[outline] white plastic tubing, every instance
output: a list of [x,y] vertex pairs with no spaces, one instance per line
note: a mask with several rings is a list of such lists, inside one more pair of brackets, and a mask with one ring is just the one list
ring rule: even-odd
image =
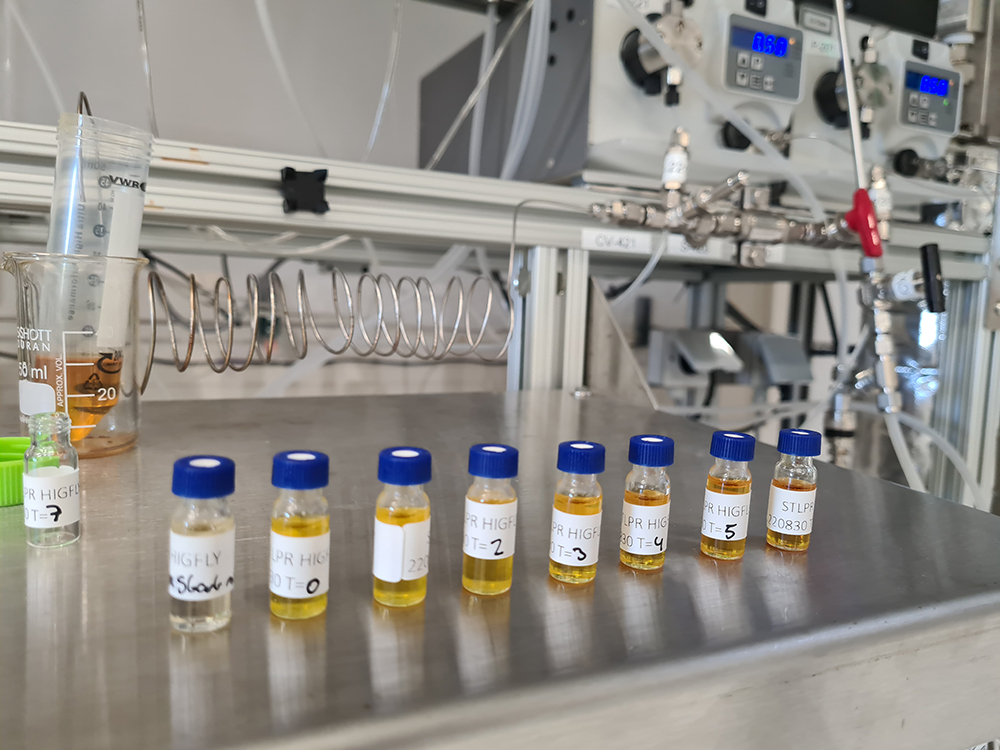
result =
[[521,163],[533,129],[540,105],[543,85],[548,62],[551,13],[551,0],[536,0],[533,8],[529,27],[526,52],[511,133],[500,174],[500,179],[513,179]]
[[907,482],[911,489],[920,492],[926,492],[926,488],[919,470],[916,465],[902,431],[898,415],[894,413],[885,413],[884,417],[889,437]]
[[483,82],[495,51],[496,41],[497,8],[498,3],[488,3],[478,77],[478,84],[484,86],[473,110],[470,133],[469,160],[468,174],[475,176],[480,174],[487,99],[488,99],[488,82]]

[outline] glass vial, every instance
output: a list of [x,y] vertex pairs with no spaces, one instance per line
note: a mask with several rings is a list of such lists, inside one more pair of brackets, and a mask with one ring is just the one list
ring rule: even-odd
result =
[[180,459],[174,463],[172,491],[179,499],[171,520],[170,540],[169,591],[171,598],[170,620],[174,629],[183,632],[209,632],[225,627],[231,619],[231,595],[234,585],[235,559],[235,521],[228,500],[235,490],[235,464],[231,459],[215,456],[192,456]]
[[741,558],[745,551],[751,496],[751,475],[748,464],[754,458],[755,440],[752,436],[742,433],[718,431],[713,434],[710,453],[716,460],[708,475],[704,502],[701,547],[703,553],[716,559],[729,560]]
[[512,483],[518,472],[518,450],[507,445],[477,445],[470,448],[469,467],[472,483],[467,493],[465,505],[462,582],[465,589],[473,594],[492,595],[503,593],[511,589],[517,513],[517,495]]
[[817,484],[817,473],[812,459],[821,453],[822,437],[818,432],[798,429],[784,429],[779,433],[778,450],[782,455],[775,467],[774,477],[771,484],[767,518],[767,543],[777,549],[795,552],[804,551],[808,548],[811,536]]
[[549,576],[559,581],[572,584],[583,584],[595,580],[599,549],[602,506],[602,489],[596,477],[605,469],[605,447],[597,443],[578,441],[560,443],[557,465],[560,474],[555,491],[550,542]]
[[384,486],[376,501],[373,559],[374,599],[385,606],[403,607],[419,604],[426,596],[430,538],[430,508],[429,499],[424,487],[431,479],[431,453],[421,448],[400,447],[382,450],[379,456],[378,477]]
[[274,455],[272,470],[272,485],[280,491],[271,512],[270,557],[270,610],[276,617],[295,620],[311,618],[324,612],[327,608],[330,558],[330,530],[329,507],[322,490],[329,485],[329,459],[326,454],[310,451],[291,451]]
[[28,426],[32,443],[24,456],[23,495],[24,517],[28,545],[38,547],[57,547],[70,544],[78,540],[81,534],[81,497],[78,454],[70,442],[71,423],[68,414],[54,412],[36,414],[29,417]]
[[629,446],[629,458],[632,468],[626,479],[621,528],[620,551],[620,561],[627,566],[639,570],[659,570],[664,566],[670,511],[670,481],[665,469],[674,463],[674,441],[668,437],[655,435],[638,435],[631,438]]

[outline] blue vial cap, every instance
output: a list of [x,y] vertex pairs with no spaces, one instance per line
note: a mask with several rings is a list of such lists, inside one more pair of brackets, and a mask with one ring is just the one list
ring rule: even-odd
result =
[[668,437],[657,435],[637,435],[630,438],[628,458],[631,464],[648,467],[664,467],[671,466],[674,461],[674,441]]
[[473,476],[487,478],[503,479],[516,477],[518,473],[518,461],[519,455],[517,449],[510,446],[499,444],[480,444],[471,447],[469,455],[469,473]]
[[295,490],[311,490],[326,487],[329,483],[329,457],[324,453],[312,451],[290,451],[276,454],[273,459],[272,474],[272,485],[279,488]]
[[560,442],[558,453],[557,468],[561,471],[573,474],[598,474],[605,471],[605,447],[599,443],[580,441]]
[[235,464],[231,459],[219,456],[202,455],[185,457],[176,461],[173,468],[172,490],[173,494],[180,497],[195,499],[209,499],[227,497],[235,492]]
[[713,434],[710,453],[713,457],[733,461],[748,462],[753,460],[755,452],[755,437],[742,433],[721,431],[717,431]]
[[432,461],[430,452],[421,448],[405,447],[383,449],[379,454],[378,477],[379,481],[388,484],[406,486],[426,484],[430,481]]
[[778,447],[779,452],[783,454],[800,457],[814,457],[821,454],[822,437],[820,433],[814,431],[798,429],[784,429],[779,432]]

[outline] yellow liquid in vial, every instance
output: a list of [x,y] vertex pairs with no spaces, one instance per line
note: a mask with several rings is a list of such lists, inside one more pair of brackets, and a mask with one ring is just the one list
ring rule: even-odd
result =
[[[295,620],[311,618],[325,611],[328,600],[327,593],[304,599],[289,598],[270,593],[270,611],[276,616],[284,619]],[[298,516],[275,518],[271,519],[272,531],[288,537],[308,537],[319,536],[330,531],[329,516]]]
[[[631,568],[641,570],[657,570],[663,567],[665,560],[665,552],[647,555],[635,554],[622,549],[620,553],[620,562]],[[670,495],[647,489],[640,494],[625,490],[625,502],[631,505],[653,507],[667,505],[670,500]]]
[[[425,599],[427,587],[427,575],[418,579],[412,580],[402,580],[395,583],[383,581],[373,576],[373,591],[374,599],[381,604],[391,607],[405,607],[420,603]],[[376,507],[376,519],[381,522],[403,526],[409,523],[415,523],[430,519],[430,508],[390,508]]]
[[[785,534],[768,529],[766,540],[769,545],[780,550],[796,552],[806,550],[810,542],[811,534]],[[816,490],[816,484],[808,483],[800,479],[786,478],[772,480],[773,486],[782,489],[799,492],[811,492]]]
[[[746,539],[736,540],[718,540],[707,536],[703,534],[701,538],[701,551],[705,554],[716,559],[729,560],[741,558],[744,554],[746,546]],[[725,480],[709,475],[707,479],[707,489],[715,493],[736,495],[751,493],[751,480]]]
[[[551,577],[561,582],[575,584],[581,584],[588,583],[596,578],[597,563],[586,566],[569,566],[549,559],[549,572]],[[579,496],[571,498],[557,493],[554,497],[554,508],[563,512],[576,515],[595,515],[601,512],[602,497],[585,497]]]
[[119,396],[122,364],[121,352],[100,354],[92,358],[67,358],[65,362],[55,357],[37,357],[31,367],[42,370],[45,382],[61,393],[65,381],[66,411],[72,423],[71,440],[74,444],[82,441],[110,410],[116,405]]
[[[491,560],[476,558],[463,553],[462,584],[467,591],[473,594],[484,595],[497,595],[507,591],[512,587],[513,564],[513,555],[505,558]],[[486,504],[508,504],[513,501],[502,503],[483,503]]]

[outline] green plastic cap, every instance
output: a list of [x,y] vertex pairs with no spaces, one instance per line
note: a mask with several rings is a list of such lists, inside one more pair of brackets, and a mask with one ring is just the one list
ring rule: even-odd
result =
[[20,505],[23,501],[22,479],[24,470],[24,455],[31,444],[31,439],[24,437],[1,437],[0,442],[0,507],[6,507]]

